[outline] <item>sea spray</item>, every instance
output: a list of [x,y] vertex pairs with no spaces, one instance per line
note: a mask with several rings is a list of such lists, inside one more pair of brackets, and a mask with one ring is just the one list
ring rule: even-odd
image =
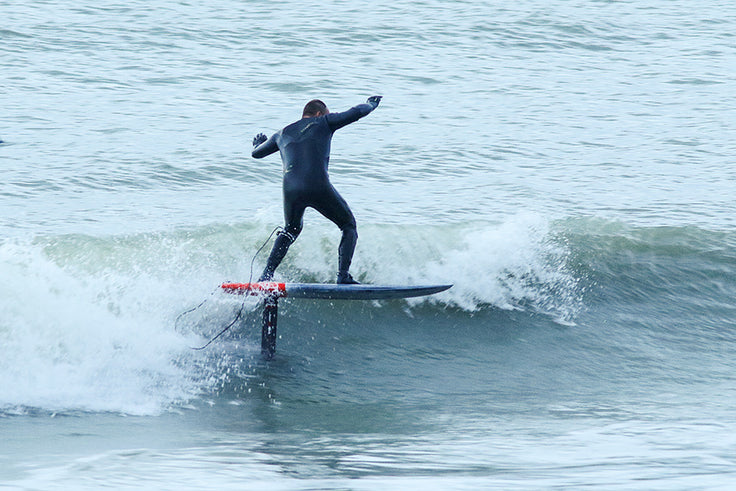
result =
[[[428,302],[457,307],[469,311],[485,308],[518,309],[529,308],[552,315],[564,321],[571,321],[581,307],[577,278],[568,270],[567,261],[569,253],[564,242],[551,231],[549,221],[535,215],[517,215],[501,223],[485,222],[468,222],[438,225],[384,225],[372,224],[359,227],[360,238],[351,271],[356,278],[365,283],[407,285],[453,283],[454,287],[446,293],[408,301],[413,305]],[[293,246],[279,272],[279,278],[288,281],[334,281],[336,254],[339,231],[319,224],[304,232]]]
[[0,331],[2,335],[2,355],[0,359],[0,407],[40,408],[51,411],[85,410],[102,411],[118,411],[130,414],[150,414],[164,410],[174,403],[188,400],[201,390],[195,376],[180,365],[181,356],[189,356],[185,340],[171,330],[165,315],[155,309],[157,302],[149,300],[157,295],[149,283],[121,273],[116,275],[107,270],[99,275],[81,274],[79,269],[61,266],[49,258],[43,249],[31,244],[5,243],[0,246],[3,292],[0,302]]

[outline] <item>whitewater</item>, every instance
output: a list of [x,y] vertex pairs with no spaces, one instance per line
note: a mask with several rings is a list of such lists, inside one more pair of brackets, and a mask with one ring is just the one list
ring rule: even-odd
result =
[[[0,489],[244,489],[532,489],[593,487],[607,489],[729,489],[736,478],[736,226],[735,183],[736,8],[729,2],[534,1],[513,5],[494,1],[262,2],[233,0],[69,3],[48,0],[0,5],[0,167]],[[331,179],[357,216],[359,238],[352,271],[360,282],[396,284],[454,283],[447,292],[421,299],[361,302],[282,299],[276,357],[268,362],[260,357],[260,303],[221,294],[216,287],[224,281],[246,281],[264,266],[270,233],[282,223],[280,159],[251,159],[251,139],[259,132],[271,134],[300,117],[305,102],[319,97],[334,111],[349,109],[375,93],[385,97],[376,112],[335,133],[330,164]],[[332,282],[335,275],[340,231],[314,211],[306,212],[305,228],[276,275],[287,282]],[[206,350],[196,350],[232,321],[242,308],[244,317]]]

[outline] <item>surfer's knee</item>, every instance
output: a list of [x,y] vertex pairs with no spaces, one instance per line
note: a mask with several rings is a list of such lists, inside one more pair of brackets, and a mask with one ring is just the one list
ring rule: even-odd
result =
[[287,225],[286,227],[278,232],[278,235],[283,235],[287,237],[292,243],[296,240],[302,231],[302,227],[297,225]]
[[356,239],[358,238],[357,227],[357,226],[354,220],[342,226],[341,229],[343,235],[348,235],[352,236]]

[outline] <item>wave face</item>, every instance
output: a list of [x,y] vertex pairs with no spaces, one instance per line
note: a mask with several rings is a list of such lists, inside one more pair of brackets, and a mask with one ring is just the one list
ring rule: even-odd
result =
[[[413,342],[427,351],[449,349],[431,338],[439,333],[452,345],[450,333],[470,328],[469,338],[500,332],[526,332],[532,325],[567,332],[571,349],[585,360],[600,349],[630,349],[631,336],[651,337],[666,336],[677,352],[695,346],[707,352],[733,343],[736,248],[733,234],[690,227],[635,228],[621,223],[590,219],[571,219],[547,223],[538,217],[520,216],[501,224],[475,223],[433,226],[364,226],[353,271],[365,283],[410,284],[453,282],[453,289],[431,297],[394,302],[282,301],[280,321],[279,357],[317,357],[327,347],[312,339],[328,332],[341,338],[341,351],[382,358],[366,340],[375,335],[405,339],[404,329],[417,338]],[[217,284],[226,280],[246,281],[250,275],[251,260],[269,231],[261,224],[249,223],[231,226],[216,225],[165,233],[98,237],[83,235],[39,236],[27,241],[7,240],[0,244],[3,283],[0,303],[2,347],[0,381],[5,389],[0,396],[2,411],[109,411],[133,414],[156,414],[222,391],[230,393],[244,387],[241,378],[230,379],[229,373],[245,370],[258,360],[260,308],[255,299],[245,301],[244,319],[204,352],[193,351],[231,322],[242,304],[240,299],[215,293]],[[332,281],[339,233],[326,226],[304,231],[277,274],[288,281],[317,282]],[[268,248],[254,259],[255,276],[260,272]],[[452,362],[474,364],[474,355],[468,354]],[[334,368],[341,363],[329,358],[319,361]],[[178,319],[179,314],[205,301],[204,305]],[[592,331],[600,338],[596,345],[587,344]]]

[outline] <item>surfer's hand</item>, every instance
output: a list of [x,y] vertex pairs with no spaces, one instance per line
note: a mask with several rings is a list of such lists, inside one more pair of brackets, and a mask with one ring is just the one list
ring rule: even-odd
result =
[[372,96],[367,99],[367,103],[372,105],[374,109],[378,106],[382,98],[382,96]]
[[254,137],[253,142],[253,146],[256,147],[261,144],[265,142],[268,138],[265,134],[261,133],[260,133]]

